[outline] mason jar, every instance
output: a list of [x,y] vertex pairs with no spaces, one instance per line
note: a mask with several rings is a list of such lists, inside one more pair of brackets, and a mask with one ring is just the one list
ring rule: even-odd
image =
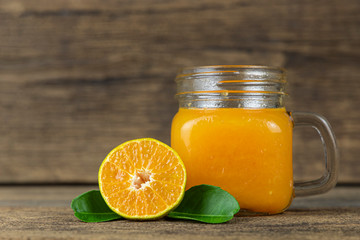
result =
[[[337,179],[338,157],[335,136],[327,120],[318,114],[303,112],[289,112],[284,108],[285,96],[286,74],[283,68],[263,66],[241,65],[220,65],[218,66],[205,66],[185,68],[180,71],[176,77],[177,89],[176,97],[179,103],[179,109],[172,121],[171,138],[171,145],[178,153],[184,162],[187,172],[187,188],[202,184],[208,184],[220,187],[234,196],[239,203],[241,209],[240,214],[248,215],[255,214],[276,214],[285,211],[291,204],[293,197],[317,194],[326,192],[335,186]],[[321,178],[306,182],[294,182],[293,177],[292,151],[293,145],[292,139],[293,133],[293,128],[301,125],[305,125],[315,128],[324,144],[325,158],[325,169],[324,174]]]

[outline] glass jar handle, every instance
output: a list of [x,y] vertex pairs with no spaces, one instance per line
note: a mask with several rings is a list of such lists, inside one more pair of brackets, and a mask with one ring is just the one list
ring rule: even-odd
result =
[[325,171],[322,177],[318,179],[310,181],[302,182],[296,182],[296,180],[294,184],[295,188],[295,196],[306,196],[324,193],[330,190],[336,185],[338,173],[339,156],[336,144],[335,136],[328,121],[323,117],[319,115],[314,113],[302,112],[292,112],[290,114],[292,118],[294,123],[294,127],[301,126],[310,126],[317,130],[320,136],[322,143],[324,147],[325,163]]

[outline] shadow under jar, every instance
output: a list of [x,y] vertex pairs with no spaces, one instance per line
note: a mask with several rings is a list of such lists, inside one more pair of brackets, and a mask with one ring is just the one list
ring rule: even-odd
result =
[[[294,196],[305,196],[326,192],[335,186],[337,179],[338,154],[334,135],[328,122],[322,117],[314,113],[296,112],[289,113],[285,108],[284,103],[286,78],[284,69],[264,66],[234,65],[220,65],[186,68],[181,70],[176,77],[177,89],[177,98],[179,102],[179,110],[173,119],[171,134],[171,145],[178,153],[184,162],[187,172],[187,189],[193,186],[201,184],[208,184],[218,186],[232,194],[238,200],[243,215],[263,214],[276,214],[285,211],[290,205]],[[293,183],[292,154],[292,135],[294,126],[307,125],[315,128],[320,135],[324,145],[325,157],[325,171],[322,177],[313,181]]]

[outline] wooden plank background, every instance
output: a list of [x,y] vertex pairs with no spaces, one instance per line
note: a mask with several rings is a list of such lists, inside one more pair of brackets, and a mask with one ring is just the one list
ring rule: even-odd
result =
[[176,220],[167,218],[155,221],[135,221],[123,220],[100,223],[84,223],[75,217],[72,210],[69,206],[72,199],[79,194],[95,188],[97,186],[10,186],[0,186],[0,239],[6,240],[13,239],[99,239],[103,240],[110,239],[119,239],[120,235],[122,240],[144,239],[151,240],[181,240],[185,239],[198,240],[216,240],[220,239],[233,240],[262,240],[269,239],[286,240],[291,239],[300,240],[304,239],[309,240],[329,239],[334,240],[358,240],[360,233],[360,187],[339,187],[326,194],[304,198],[295,198],[289,209],[284,213],[271,216],[260,216],[236,217],[224,224],[206,224],[193,221]]
[[[102,160],[111,149],[126,140],[142,137],[153,137],[169,143],[171,119],[177,110],[177,104],[173,96],[175,92],[174,78],[178,69],[185,66],[223,64],[257,64],[283,66],[288,70],[288,110],[317,112],[327,117],[336,133],[341,154],[341,169],[339,181],[343,183],[360,183],[360,171],[358,160],[360,153],[360,13],[360,0],[345,0],[291,1],[283,0],[232,0],[226,1],[204,0],[177,0],[173,1],[141,0],[114,1],[88,0],[69,1],[65,0],[0,0],[0,183],[96,183],[98,168]],[[295,130],[294,143],[295,178],[309,179],[322,174],[322,162],[321,141],[311,129]]]

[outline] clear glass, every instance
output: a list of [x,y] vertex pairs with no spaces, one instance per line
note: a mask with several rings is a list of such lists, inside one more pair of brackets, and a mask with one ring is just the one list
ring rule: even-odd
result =
[[[314,113],[292,112],[287,112],[284,105],[286,78],[285,70],[281,68],[262,66],[234,65],[221,65],[186,68],[180,71],[176,77],[177,89],[176,96],[179,102],[179,110],[173,119],[171,135],[171,145],[179,154],[183,160],[187,170],[187,188],[200,184],[209,184],[218,186],[230,192],[238,201],[244,215],[261,214],[274,214],[284,212],[289,206],[294,196],[304,196],[322,193],[328,191],[335,186],[337,178],[338,156],[334,133],[325,118]],[[325,168],[323,176],[317,180],[306,182],[294,182],[292,164],[292,136],[293,128],[302,125],[306,125],[316,129],[324,145],[325,157]]]

